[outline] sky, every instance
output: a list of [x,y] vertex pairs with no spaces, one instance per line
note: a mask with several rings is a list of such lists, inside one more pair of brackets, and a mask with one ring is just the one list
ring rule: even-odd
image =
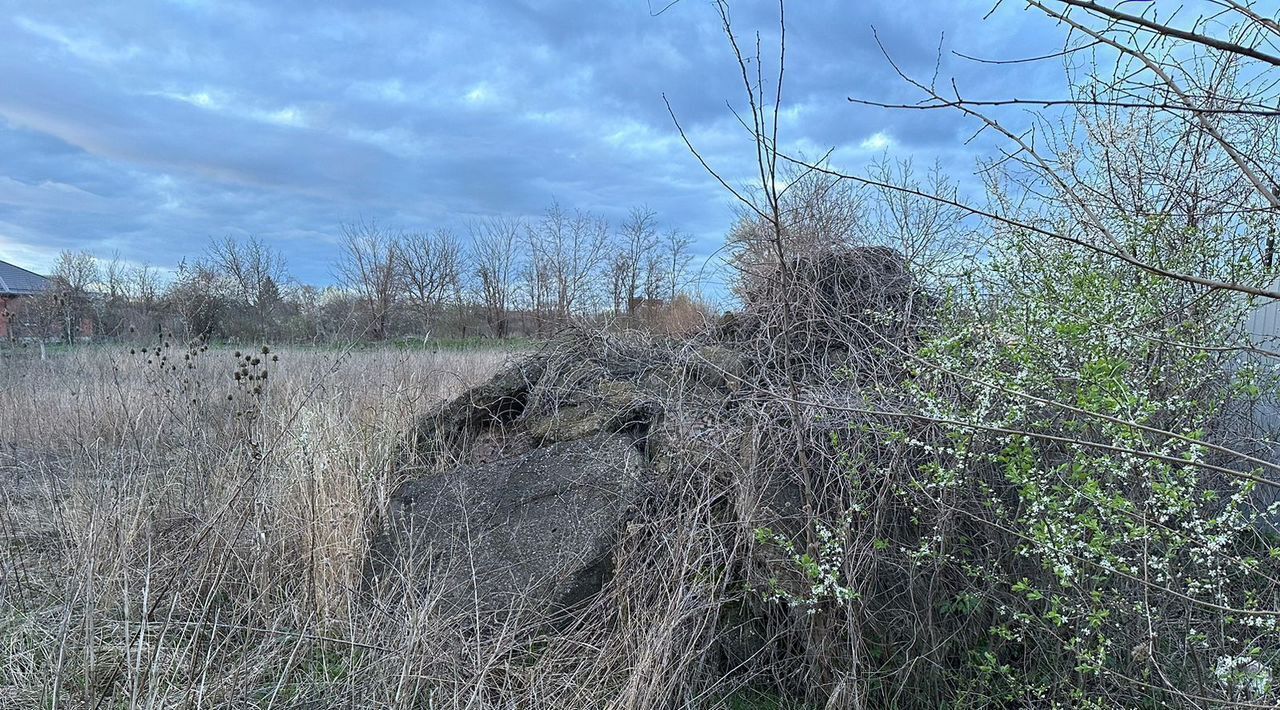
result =
[[[677,133],[664,97],[704,158],[736,186],[749,181],[755,160],[749,138],[733,114],[745,105],[740,76],[712,3],[701,0],[581,0],[501,0],[450,3],[191,0],[98,3],[0,2],[0,259],[47,271],[61,249],[82,250],[166,269],[203,250],[211,237],[256,235],[283,253],[294,276],[306,283],[330,283],[341,224],[365,218],[392,229],[464,229],[469,220],[490,216],[535,217],[554,201],[620,221],[633,205],[656,210],[661,224],[693,235],[699,260],[715,252],[733,220],[733,198],[697,162]],[[913,101],[920,98],[895,75],[876,43],[876,35],[904,70],[926,79],[937,70],[943,83],[954,77],[970,97],[1059,94],[1061,68],[1051,63],[994,69],[950,53],[1005,59],[1046,53],[1062,46],[1061,32],[1044,18],[1007,3],[986,19],[990,1],[856,2],[852,0],[794,0],[786,6],[787,51],[781,139],[788,149],[814,156],[833,149],[834,164],[854,171],[879,155],[941,162],[963,182],[984,144],[965,144],[976,126],[950,113],[894,111],[851,105],[847,97]],[[734,30],[749,48],[759,32],[768,70],[774,68],[779,24],[776,3],[731,2]]]

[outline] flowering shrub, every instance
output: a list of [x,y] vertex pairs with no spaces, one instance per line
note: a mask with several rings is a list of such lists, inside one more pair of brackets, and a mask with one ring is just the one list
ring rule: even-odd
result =
[[[1083,250],[1052,247],[1011,237],[978,275],[951,291],[914,349],[886,341],[882,356],[898,358],[903,377],[879,381],[865,417],[831,440],[846,480],[842,508],[811,519],[804,543],[763,529],[756,541],[781,552],[804,585],[772,583],[763,596],[824,619],[851,654],[864,697],[888,699],[906,692],[916,703],[984,707],[992,703],[1081,705],[1105,697],[1102,706],[1189,705],[1234,701],[1273,702],[1280,698],[1271,679],[1279,669],[1280,553],[1271,521],[1280,508],[1266,493],[1280,477],[1274,464],[1239,451],[1251,422],[1241,408],[1275,386],[1268,368],[1240,354],[1250,302],[1137,269]],[[1143,256],[1174,271],[1196,268],[1227,280],[1253,282],[1263,279],[1212,235],[1169,231],[1157,222],[1134,231],[1132,249],[1164,244]]]
[[[907,394],[933,432],[907,441],[925,452],[927,462],[897,486],[918,512],[923,535],[945,536],[957,514],[977,524],[978,537],[943,554],[946,563],[966,568],[973,545],[991,545],[1008,552],[969,574],[981,574],[989,591],[986,635],[971,686],[1009,698],[1039,695],[1062,697],[1090,688],[1114,698],[1226,699],[1221,693],[1268,699],[1280,641],[1276,636],[1277,558],[1268,520],[1280,504],[1257,505],[1256,488],[1278,478],[1274,467],[1231,451],[1235,404],[1263,390],[1271,375],[1238,355],[1248,303],[1071,249],[1036,249],[1012,240],[990,265],[1000,302],[955,292],[944,325],[915,355]],[[1230,279],[1258,278],[1244,262],[1230,260],[1213,237],[1181,232],[1181,249],[1162,252],[1160,258],[1226,270]],[[1153,224],[1134,235],[1134,247],[1158,241],[1162,227]],[[1220,658],[1250,658],[1245,673],[1224,673]],[[1229,675],[1229,691],[1216,681]]]

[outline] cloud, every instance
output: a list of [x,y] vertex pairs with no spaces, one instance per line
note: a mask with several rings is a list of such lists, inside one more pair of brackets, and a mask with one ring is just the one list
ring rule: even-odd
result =
[[490,89],[486,83],[482,82],[469,89],[464,97],[467,102],[471,104],[483,104],[488,103],[494,99],[493,95]]
[[151,95],[161,96],[199,108],[231,117],[284,126],[305,126],[307,121],[303,112],[293,105],[277,108],[266,108],[241,102],[228,92],[213,90],[202,90],[192,92],[170,91],[152,92]]
[[31,238],[20,226],[0,222],[0,260],[16,263],[38,273],[50,273],[57,259],[58,250],[53,248],[32,243]]
[[136,45],[115,46],[102,42],[88,34],[34,20],[24,16],[13,17],[13,23],[26,32],[38,38],[51,42],[75,58],[101,64],[113,64],[136,57],[140,50]]
[[[340,223],[366,216],[404,227],[462,226],[476,215],[536,216],[553,199],[619,220],[633,204],[648,204],[669,225],[697,235],[701,254],[713,252],[733,218],[733,201],[686,148],[667,105],[701,156],[734,186],[750,181],[755,161],[750,137],[733,114],[746,115],[741,78],[713,10],[700,3],[679,3],[658,17],[628,0],[508,0],[452,6],[403,2],[377,3],[126,2],[94,5],[54,1],[23,5],[0,29],[0,238],[0,257],[40,261],[64,248],[85,248],[167,267],[201,249],[211,235],[254,233],[283,250],[299,278],[327,283]],[[784,145],[856,161],[890,148],[895,154],[965,156],[966,123],[948,115],[904,114],[852,106],[849,95],[916,101],[885,64],[871,36],[871,25],[909,72],[932,74],[940,32],[967,51],[992,55],[1039,52],[1046,35],[1023,31],[1019,13],[1001,13],[985,24],[978,11],[940,0],[893,6],[815,0],[788,6],[788,60],[782,121]],[[735,4],[733,20],[741,38],[760,32],[767,63],[778,30],[768,4]],[[947,61],[966,89],[994,95],[1001,86],[982,69]]]
[[862,150],[872,152],[880,152],[889,149],[895,145],[895,141],[885,131],[877,131],[863,140],[859,145]]

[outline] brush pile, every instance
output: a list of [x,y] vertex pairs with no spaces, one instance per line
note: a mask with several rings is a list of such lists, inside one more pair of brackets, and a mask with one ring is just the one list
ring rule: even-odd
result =
[[[883,249],[857,249],[798,258],[749,298],[745,309],[680,342],[635,332],[573,332],[425,417],[406,445],[400,486],[393,494],[383,533],[372,545],[368,583],[384,593],[403,579],[424,580],[430,591],[401,589],[400,594],[427,593],[472,615],[481,635],[496,627],[527,629],[511,649],[514,658],[557,672],[532,674],[539,679],[571,677],[571,682],[542,696],[564,706],[677,707],[756,686],[798,697],[839,698],[841,676],[854,666],[846,625],[863,584],[854,569],[825,568],[854,533],[846,514],[851,497],[874,495],[851,476],[849,454],[869,450],[843,443],[871,423],[857,412],[903,374],[888,347],[908,347],[923,301],[896,253]],[[587,663],[582,648],[600,649]]]

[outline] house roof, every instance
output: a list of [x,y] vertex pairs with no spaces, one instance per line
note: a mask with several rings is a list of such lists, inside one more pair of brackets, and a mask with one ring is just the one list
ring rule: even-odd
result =
[[0,261],[0,295],[30,295],[40,293],[49,287],[48,279],[35,273],[4,261]]

